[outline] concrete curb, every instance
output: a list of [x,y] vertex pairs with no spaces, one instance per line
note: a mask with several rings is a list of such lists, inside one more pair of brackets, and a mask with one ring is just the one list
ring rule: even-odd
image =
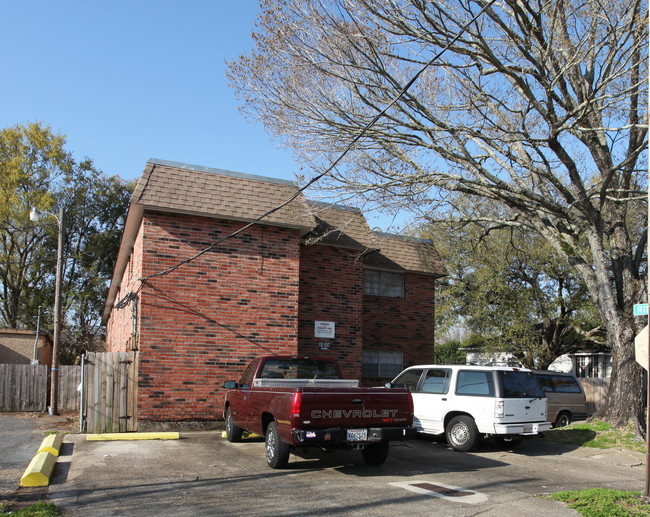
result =
[[48,486],[63,442],[63,436],[56,434],[52,434],[45,437],[36,455],[31,461],[20,480],[20,486],[27,487],[33,487]]
[[87,434],[87,441],[115,441],[138,440],[176,440],[180,438],[180,434],[177,432],[146,432],[144,433],[113,433],[91,434]]

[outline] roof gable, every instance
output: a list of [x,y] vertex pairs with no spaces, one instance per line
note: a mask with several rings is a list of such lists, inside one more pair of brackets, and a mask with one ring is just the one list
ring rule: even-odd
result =
[[305,239],[305,244],[319,244],[344,247],[362,251],[365,266],[374,268],[395,271],[406,271],[424,273],[439,277],[446,276],[448,273],[432,241],[427,239],[421,239],[379,232],[371,230],[364,216],[358,209],[339,205],[308,201],[318,223],[316,228]]
[[150,210],[179,213],[247,222],[254,221],[264,215],[264,224],[301,229],[303,234],[314,228],[317,223],[310,214],[305,200],[296,184],[288,181],[209,168],[154,159],[150,159],[133,193],[131,203]]

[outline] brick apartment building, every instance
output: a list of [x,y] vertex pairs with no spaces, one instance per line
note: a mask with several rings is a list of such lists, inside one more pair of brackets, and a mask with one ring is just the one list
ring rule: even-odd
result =
[[[133,193],[104,313],[109,351],[139,350],[138,422],[210,422],[221,418],[224,380],[237,380],[248,362],[259,355],[282,354],[334,357],[338,360],[346,377],[360,379],[366,386],[382,383],[409,365],[433,359],[435,317],[434,280],[447,273],[432,242],[372,232],[360,211],[348,207],[307,201],[293,182],[150,159]],[[272,210],[295,196],[289,203],[276,211]]]

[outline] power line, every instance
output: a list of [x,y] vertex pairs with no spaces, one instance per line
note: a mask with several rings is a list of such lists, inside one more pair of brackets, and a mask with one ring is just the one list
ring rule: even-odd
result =
[[355,145],[379,119],[385,115],[387,111],[399,101],[424,72],[428,68],[436,61],[463,35],[472,24],[496,2],[496,0],[490,0],[470,21],[466,23],[452,39],[436,54],[416,72],[406,84],[380,112],[368,123],[364,127],[350,142],[346,147],[327,169],[310,180],[285,201],[261,215],[239,229],[211,244],[211,245],[192,256],[165,270],[139,279],[140,285],[136,291],[129,293],[113,306],[117,309],[126,307],[131,300],[135,299],[146,283],[150,279],[166,275],[193,261],[228,239],[234,237],[287,205],[297,198],[308,188],[330,173],[352,149]]

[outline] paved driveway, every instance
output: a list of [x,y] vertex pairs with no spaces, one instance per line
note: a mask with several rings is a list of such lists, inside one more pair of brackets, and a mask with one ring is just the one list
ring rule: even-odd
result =
[[[69,427],[68,418],[64,416],[49,416],[43,413],[18,413],[2,412],[0,416],[0,467],[0,501],[14,498],[21,478],[27,466],[37,452],[45,436],[45,432],[50,429],[60,429]],[[33,496],[39,498],[38,493]]]
[[[643,491],[645,476],[644,455],[629,452],[571,448],[542,440],[525,440],[515,452],[504,451],[486,441],[476,453],[458,453],[439,443],[422,439],[392,445],[388,461],[380,467],[367,466],[357,451],[292,455],[287,470],[272,470],[265,463],[263,442],[257,438],[234,445],[223,439],[220,432],[181,433],[181,440],[158,441],[87,442],[85,435],[71,434],[66,436],[47,497],[62,508],[65,516],[125,516],[129,515],[176,516],[260,516],[295,515],[378,516],[395,515],[494,516],[511,515],[540,517],[577,514],[560,503],[547,499],[548,494],[562,490],[602,487]],[[0,414],[0,431],[3,437],[0,449],[3,490],[16,490],[20,476],[42,441],[44,425],[37,419],[18,419]]]
[[506,452],[486,443],[479,453],[458,453],[441,444],[425,440],[393,445],[387,462],[380,467],[366,466],[357,451],[291,456],[288,470],[272,470],[266,465],[262,440],[252,440],[232,445],[215,432],[186,433],[177,441],[86,442],[84,435],[68,435],[48,497],[62,508],[65,516],[109,515],[205,516],[350,515],[360,516],[427,515],[463,516],[468,515],[496,516],[511,515],[540,517],[577,514],[558,502],[549,500],[545,495],[561,490],[592,487],[643,490],[645,472],[641,455],[611,451],[574,449],[539,440],[525,441],[516,452]]

